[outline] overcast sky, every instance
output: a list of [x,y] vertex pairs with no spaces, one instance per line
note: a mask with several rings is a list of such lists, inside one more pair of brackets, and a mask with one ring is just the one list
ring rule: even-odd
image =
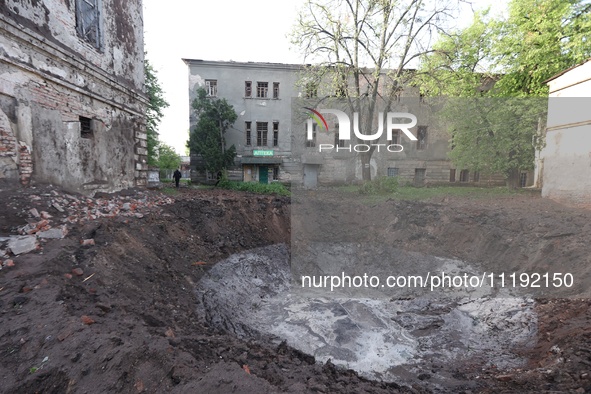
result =
[[[301,0],[222,0],[214,1],[176,0],[172,1],[154,0],[144,0],[144,22],[145,44],[148,59],[157,71],[157,75],[170,107],[166,109],[159,130],[161,141],[174,147],[179,153],[184,155],[189,126],[188,75],[187,67],[181,59],[185,58],[206,60],[271,62],[288,63],[301,63],[304,59],[290,47],[288,35],[294,23]],[[475,0],[479,7],[489,4],[502,4],[507,0]],[[464,18],[469,22],[471,16],[467,13]]]

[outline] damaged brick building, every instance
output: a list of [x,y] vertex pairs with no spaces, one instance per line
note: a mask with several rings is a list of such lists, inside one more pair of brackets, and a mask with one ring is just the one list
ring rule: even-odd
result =
[[144,92],[144,62],[142,0],[3,0],[0,4],[0,183],[8,184],[51,183],[69,190],[90,194],[100,191],[112,191],[145,184],[147,170],[146,155],[145,113],[147,102]]

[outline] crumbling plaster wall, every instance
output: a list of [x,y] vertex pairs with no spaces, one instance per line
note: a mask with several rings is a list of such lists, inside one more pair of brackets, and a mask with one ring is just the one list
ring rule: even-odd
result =
[[[5,0],[0,5],[0,180],[15,180],[15,173],[25,185],[31,175],[34,181],[58,184],[68,189],[91,194],[96,191],[110,191],[145,184],[147,168],[146,160],[147,150],[145,127],[145,111],[147,100],[144,93],[142,0],[101,0],[101,48],[97,49],[79,37],[76,31],[75,0]],[[92,119],[93,132],[88,138],[81,138],[80,117]]]

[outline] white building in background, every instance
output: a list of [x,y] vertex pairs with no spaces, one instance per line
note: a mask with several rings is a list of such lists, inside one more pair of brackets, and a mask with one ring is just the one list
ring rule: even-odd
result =
[[542,175],[542,196],[571,205],[591,208],[591,59],[588,60],[557,75],[546,81],[549,86],[549,106],[545,148],[541,152],[538,168]]

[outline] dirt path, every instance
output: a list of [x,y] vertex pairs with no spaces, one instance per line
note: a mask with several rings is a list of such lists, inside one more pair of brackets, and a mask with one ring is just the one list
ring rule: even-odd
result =
[[[214,263],[233,253],[275,243],[290,243],[290,205],[288,199],[217,191],[185,191],[171,198],[147,191],[102,198],[113,203],[103,216],[87,207],[103,204],[102,200],[85,201],[72,208],[73,199],[60,200],[65,212],[61,212],[50,204],[65,195],[46,187],[15,192],[0,191],[0,237],[5,237],[33,221],[31,208],[48,212],[52,229],[67,223],[66,238],[41,241],[41,249],[15,257],[7,256],[15,265],[0,270],[0,392],[10,393],[189,392],[236,393],[287,392],[301,393],[314,392],[428,392],[433,389],[427,377],[430,369],[444,369],[461,383],[450,391],[492,392],[591,391],[589,372],[591,361],[591,313],[588,300],[546,300],[538,303],[539,331],[537,342],[523,354],[530,360],[521,370],[500,371],[490,366],[484,369],[477,360],[465,365],[429,365],[409,387],[364,380],[354,372],[339,370],[330,363],[316,364],[313,358],[286,346],[239,339],[199,323],[195,313],[194,285]],[[390,201],[383,206],[399,212],[397,224],[385,237],[396,240],[406,249],[479,261],[518,257],[518,262],[533,268],[567,259],[581,262],[577,276],[586,276],[591,247],[591,213],[569,209],[535,197],[520,197],[492,201],[453,200],[418,203]],[[78,212],[85,206],[85,219],[70,218],[68,207]],[[81,245],[83,239],[94,239],[94,245]]]

